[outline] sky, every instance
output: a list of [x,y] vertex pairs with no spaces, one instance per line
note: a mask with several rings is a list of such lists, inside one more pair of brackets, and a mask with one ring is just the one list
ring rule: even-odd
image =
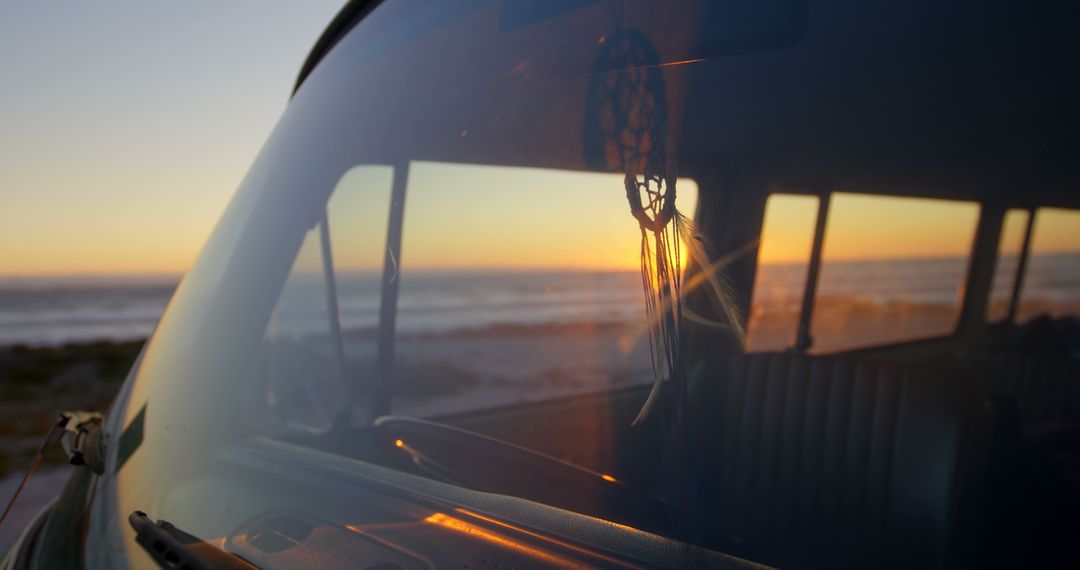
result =
[[0,220],[0,277],[76,274],[179,274],[190,264],[285,107],[304,57],[345,0],[243,0],[186,2],[99,0],[88,2],[37,0],[0,2]]
[[[188,2],[98,0],[91,2],[0,2],[0,149],[0,278],[60,275],[179,274],[187,269],[286,105],[302,60],[344,0]],[[621,200],[611,201],[609,192],[589,194],[591,219],[571,220],[555,192],[563,192],[569,201],[580,200],[586,188],[621,188],[620,180],[599,175],[433,168],[418,166],[411,175],[404,247],[413,266],[631,268],[638,262],[636,232]],[[978,211],[974,204],[863,196],[849,193],[834,196],[823,254],[826,260],[960,256],[968,252]],[[774,195],[767,210],[760,260],[764,263],[797,262],[808,258],[817,199]],[[456,216],[468,222],[445,227],[447,171],[459,178],[461,187],[482,189],[513,185],[525,190],[516,196],[492,193],[489,210],[465,209]],[[1036,232],[1034,244],[1043,251],[1077,248],[1077,217],[1050,213],[1037,219],[1047,230]],[[377,267],[381,249],[357,243],[355,265]],[[389,185],[389,172],[352,172],[353,183]],[[367,234],[380,241],[384,220],[372,218]],[[573,256],[569,259],[557,236],[573,233]],[[524,209],[520,195],[547,197]],[[682,193],[682,210],[693,212]]]
[[[402,250],[408,266],[432,269],[447,269],[455,267],[529,270],[536,267],[575,270],[637,270],[640,266],[640,229],[626,202],[624,176],[610,173],[570,172],[543,169],[418,163],[411,168],[408,203],[405,212]],[[691,217],[696,209],[698,188],[692,179],[677,179],[677,207]],[[445,192],[448,185],[456,189],[454,193]]]
[[[835,192],[832,197],[827,219],[822,254],[823,261],[854,261],[872,259],[922,259],[966,257],[972,247],[980,206],[971,202],[871,195],[854,192]],[[770,196],[766,205],[759,258],[762,263],[805,263],[810,256],[818,205],[817,197],[782,193]],[[1032,240],[1032,253],[1037,254],[1073,253],[1080,250],[1080,211],[1045,208],[1038,212]],[[1010,210],[1006,215],[1000,244],[1002,254],[1016,254],[1022,242],[1027,216],[1023,210]]]
[[[979,211],[977,204],[964,202],[883,196],[838,192],[832,195],[821,257],[825,261],[852,261],[870,259],[899,259],[957,257],[966,256],[971,248]],[[777,194],[771,196],[767,204],[759,259],[764,262],[781,263],[806,262],[810,256],[818,205],[818,197]]]
[[[407,270],[520,270],[547,269],[572,270],[637,270],[640,266],[640,228],[626,205],[623,176],[617,174],[500,166],[455,164],[418,161],[410,164],[402,240],[403,267]],[[334,189],[327,207],[335,270],[344,271],[367,271],[384,267],[383,249],[372,245],[385,243],[393,172],[390,166],[362,165],[345,173]],[[298,266],[307,271],[321,271],[322,261],[317,230],[309,230]],[[692,179],[678,179],[678,208],[692,215],[697,204],[698,187]],[[685,248],[681,262],[686,262]]]

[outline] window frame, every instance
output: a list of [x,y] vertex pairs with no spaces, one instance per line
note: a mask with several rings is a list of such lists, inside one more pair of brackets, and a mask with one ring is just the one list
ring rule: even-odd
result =
[[989,287],[993,288],[993,278],[998,266],[1002,261],[1002,255],[1000,245],[1001,234],[1004,230],[1004,214],[1012,210],[1024,211],[1027,215],[1017,261],[1016,270],[1009,293],[1009,300],[1005,317],[998,319],[992,320],[987,317],[990,300],[988,296],[987,305],[981,308],[987,325],[1015,324],[1029,257],[1030,250],[1038,207],[1011,207],[1002,209],[1003,215],[997,229],[997,247],[994,253],[994,262]]
[[[1003,318],[987,323],[989,325],[1019,325],[1017,319],[1022,302],[1024,284],[1026,280],[1033,242],[1039,214],[1045,210],[1063,210],[1080,213],[1080,207],[1045,205],[1038,206],[1020,206],[1009,208],[1027,211],[1027,218],[1015,276],[1013,282],[1010,295],[1007,315]],[[999,251],[995,255],[995,266],[1002,260]]]

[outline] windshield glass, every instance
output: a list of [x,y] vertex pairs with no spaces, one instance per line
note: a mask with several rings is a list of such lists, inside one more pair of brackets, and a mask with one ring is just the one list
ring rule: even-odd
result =
[[[842,6],[821,7],[815,15],[836,29],[813,28],[804,1],[732,2],[479,1],[462,2],[382,1],[341,38],[303,82],[198,260],[175,294],[116,413],[108,471],[94,504],[99,513],[142,510],[259,565],[289,567],[333,554],[339,562],[375,549],[395,567],[414,567],[461,542],[501,548],[510,563],[613,564],[660,548],[637,542],[653,536],[775,563],[793,560],[814,541],[845,542],[809,532],[842,505],[880,505],[922,491],[933,494],[910,533],[869,526],[860,544],[890,543],[916,563],[942,539],[936,522],[950,511],[959,439],[970,401],[953,393],[961,380],[915,382],[913,374],[879,364],[806,356],[950,334],[972,310],[964,293],[974,235],[983,235],[980,182],[1015,175],[1012,140],[985,139],[981,154],[1001,171],[927,158],[971,133],[942,126],[924,82],[867,72],[860,83],[849,72],[870,60],[956,47],[904,34],[905,9],[883,10],[856,27]],[[786,317],[758,323],[749,357],[742,332],[755,278],[770,279],[769,256],[815,265],[774,279],[759,304],[781,298]],[[819,197],[792,201],[800,242],[785,258],[777,240],[758,258],[766,202],[785,192]],[[89,539],[93,552],[139,551],[125,529]],[[940,466],[926,480],[891,474],[909,461]],[[851,512],[845,523],[883,515]],[[802,484],[826,489],[796,495]]]

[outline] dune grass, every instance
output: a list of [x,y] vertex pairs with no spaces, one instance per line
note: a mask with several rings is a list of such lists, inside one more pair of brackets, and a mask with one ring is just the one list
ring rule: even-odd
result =
[[[143,341],[123,342],[74,343],[55,347],[36,347],[20,346],[0,347],[0,478],[25,469],[44,436],[52,426],[60,412],[70,410],[106,411],[141,348]],[[62,463],[65,459],[59,446],[52,446],[46,455],[45,462]]]

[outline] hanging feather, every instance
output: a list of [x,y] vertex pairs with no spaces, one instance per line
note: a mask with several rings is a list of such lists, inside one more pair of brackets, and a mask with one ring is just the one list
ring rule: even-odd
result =
[[[716,329],[727,329],[736,344],[741,347],[746,337],[741,317],[734,300],[734,294],[721,270],[738,255],[733,254],[712,262],[706,252],[705,241],[693,222],[674,207],[675,179],[670,179],[671,190],[664,194],[670,204],[670,218],[665,212],[665,206],[640,207],[631,199],[631,209],[641,228],[641,270],[646,309],[645,331],[649,338],[654,380],[653,386],[632,425],[637,425],[648,417],[657,400],[664,380],[669,379],[677,383],[686,381],[680,352],[683,346],[683,333],[688,323]],[[722,320],[705,317],[687,307],[685,301],[690,292],[703,287],[713,310]],[[657,192],[645,189],[644,184],[628,177],[626,184],[628,197],[637,192],[653,196]],[[684,284],[681,262],[684,246],[688,263],[696,270]]]
[[651,391],[633,423],[638,424],[648,416],[656,401],[664,376],[680,382],[683,378],[679,353],[681,345],[682,312],[680,230],[680,219],[675,206],[676,189],[674,177],[665,177],[647,158],[643,177],[640,181],[632,172],[626,172],[624,180],[625,190],[632,214],[638,222],[641,234],[640,257],[640,270],[645,299],[652,367],[655,380]]

